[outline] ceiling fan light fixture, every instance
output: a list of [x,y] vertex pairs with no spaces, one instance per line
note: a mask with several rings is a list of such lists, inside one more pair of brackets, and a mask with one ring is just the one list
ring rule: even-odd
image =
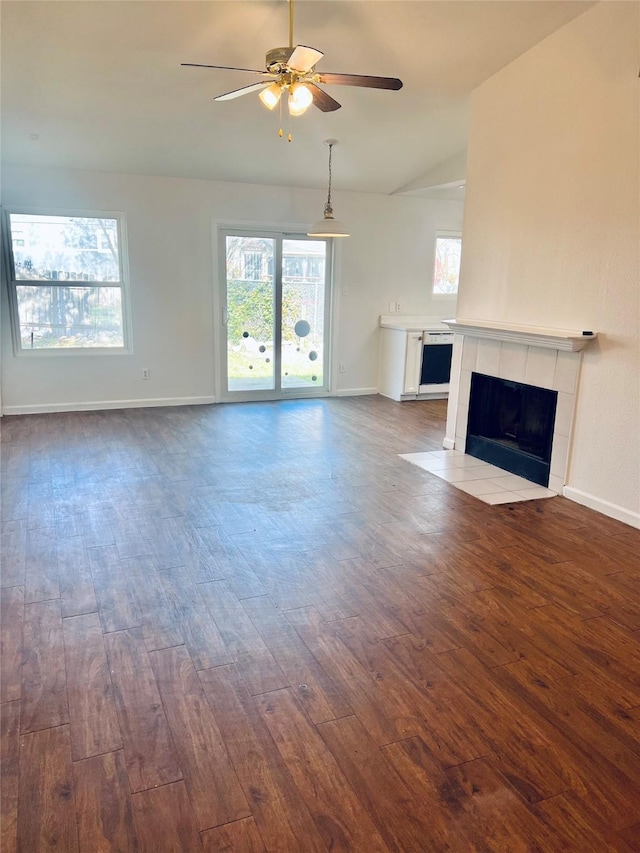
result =
[[304,113],[313,101],[313,96],[311,91],[307,86],[302,83],[296,83],[291,87],[288,102],[289,111],[292,116],[298,116]]
[[261,101],[269,110],[273,110],[279,101],[282,93],[282,87],[276,82],[273,83],[258,94]]
[[334,218],[331,200],[332,166],[332,148],[338,141],[334,139],[324,140],[329,149],[329,176],[327,200],[324,207],[324,212],[323,219],[313,224],[307,233],[308,236],[315,237],[349,237],[350,233],[343,224]]

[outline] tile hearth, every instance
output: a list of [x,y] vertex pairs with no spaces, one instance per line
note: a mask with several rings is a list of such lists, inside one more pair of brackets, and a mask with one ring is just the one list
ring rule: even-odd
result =
[[454,450],[435,451],[401,454],[400,457],[450,483],[457,488],[491,505],[554,497],[557,493],[467,454]]

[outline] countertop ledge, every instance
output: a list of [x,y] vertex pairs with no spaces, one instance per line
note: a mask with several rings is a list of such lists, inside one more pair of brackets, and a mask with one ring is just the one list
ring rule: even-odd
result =
[[416,315],[396,315],[380,315],[380,327],[405,331],[450,331],[449,329],[440,318]]

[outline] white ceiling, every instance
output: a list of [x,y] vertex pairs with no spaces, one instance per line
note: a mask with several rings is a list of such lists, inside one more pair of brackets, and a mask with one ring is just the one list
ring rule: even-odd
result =
[[288,43],[287,0],[217,0],[213,2],[157,0],[92,0],[29,2],[10,0],[1,4],[2,52],[2,149],[5,162],[294,186],[325,187],[328,151],[321,143],[331,136],[341,141],[334,155],[334,185],[338,189],[390,193],[409,186],[413,195],[420,191],[420,178],[465,148],[469,94],[486,78],[593,4],[567,0],[408,0],[297,0],[294,42],[310,45],[326,53],[317,70],[401,77],[405,87],[398,92],[332,86],[326,88],[344,107],[324,115],[313,107],[302,117],[289,120],[293,143],[278,138],[279,112],[269,113],[253,94],[230,102],[213,102],[213,96],[255,81],[251,74],[179,67],[185,61],[263,69],[265,51]]

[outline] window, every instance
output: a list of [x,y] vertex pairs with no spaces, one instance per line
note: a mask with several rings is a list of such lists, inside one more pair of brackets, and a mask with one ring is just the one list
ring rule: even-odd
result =
[[244,280],[258,281],[262,278],[263,260],[263,255],[259,252],[243,252],[244,276]]
[[17,351],[98,349],[112,351],[123,350],[128,347],[126,291],[122,217],[114,214],[83,216],[8,212],[7,223],[11,238],[8,242],[11,279],[10,294],[15,347]]
[[462,241],[461,235],[457,234],[442,234],[436,235],[434,278],[433,276],[433,295],[457,295],[459,278]]

